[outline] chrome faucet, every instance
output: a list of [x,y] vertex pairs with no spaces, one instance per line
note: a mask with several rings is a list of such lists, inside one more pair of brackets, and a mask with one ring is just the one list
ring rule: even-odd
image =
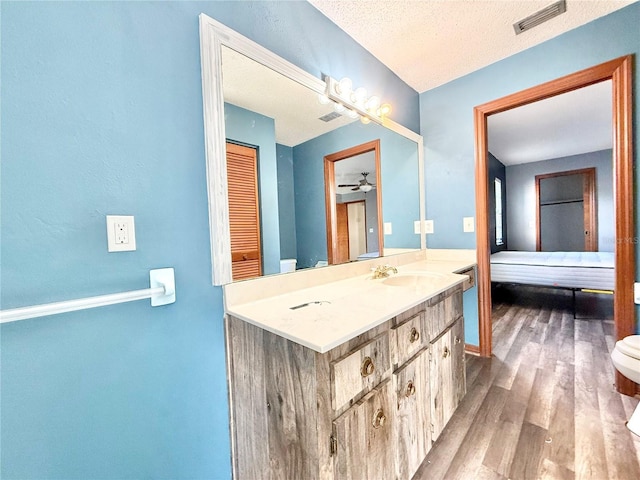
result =
[[388,272],[392,272],[397,274],[398,272],[397,268],[389,265],[378,265],[375,269],[371,269],[373,270],[373,274],[372,278],[375,279],[385,278],[389,276],[391,274]]

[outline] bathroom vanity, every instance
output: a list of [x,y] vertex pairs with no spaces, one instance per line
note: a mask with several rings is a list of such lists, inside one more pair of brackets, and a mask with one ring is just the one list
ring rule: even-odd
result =
[[[233,284],[227,307],[227,352],[234,479],[302,478],[307,479],[411,479],[465,394],[464,335],[462,293],[473,277],[450,272],[474,270],[466,262],[440,263],[440,272],[433,262],[420,261],[398,266],[398,272],[385,279],[373,280],[370,273],[274,295],[265,294],[261,300],[244,301],[248,285]],[[302,275],[296,284],[313,283]],[[254,285],[260,292],[270,289]]]

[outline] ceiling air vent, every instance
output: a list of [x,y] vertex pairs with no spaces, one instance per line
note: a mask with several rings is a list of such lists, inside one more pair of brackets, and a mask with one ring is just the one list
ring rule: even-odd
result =
[[524,19],[517,22],[513,25],[516,35],[528,30],[545,22],[556,16],[566,12],[566,4],[565,0],[560,0],[529,16]]
[[325,122],[328,122],[340,117],[341,115],[342,114],[336,112],[332,112],[318,118],[321,120]]

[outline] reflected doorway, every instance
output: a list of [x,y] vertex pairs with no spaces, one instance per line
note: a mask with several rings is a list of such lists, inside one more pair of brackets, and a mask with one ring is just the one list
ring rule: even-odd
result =
[[328,262],[331,265],[366,258],[380,257],[383,247],[382,212],[380,159],[380,141],[376,140],[328,155],[324,157],[325,182],[325,202]]

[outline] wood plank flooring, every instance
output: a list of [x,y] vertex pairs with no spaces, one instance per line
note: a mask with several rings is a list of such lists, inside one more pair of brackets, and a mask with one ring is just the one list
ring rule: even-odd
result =
[[577,294],[577,320],[573,318],[571,292],[530,287],[498,287],[493,293],[493,358],[487,359],[467,355],[467,395],[416,474],[413,480],[462,479],[491,479],[495,480],[548,479],[640,480],[640,438],[630,433],[625,425],[639,400],[618,394],[613,386],[614,372],[609,355],[615,343],[614,334],[612,296],[597,294]]

